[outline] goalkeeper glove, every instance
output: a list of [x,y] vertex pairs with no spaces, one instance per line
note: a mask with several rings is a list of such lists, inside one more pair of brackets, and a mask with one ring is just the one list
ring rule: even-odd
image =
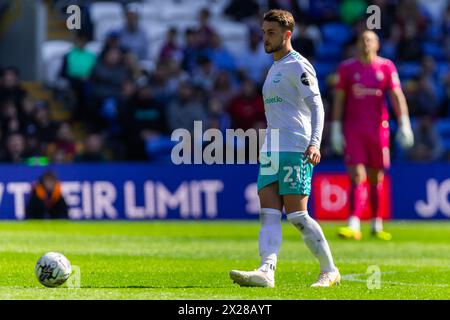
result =
[[331,145],[334,152],[338,154],[342,154],[345,141],[342,131],[342,126],[341,122],[337,121],[333,121],[331,124]]
[[414,137],[409,118],[407,115],[401,115],[399,119],[399,127],[396,134],[396,140],[404,150],[412,147],[414,143]]

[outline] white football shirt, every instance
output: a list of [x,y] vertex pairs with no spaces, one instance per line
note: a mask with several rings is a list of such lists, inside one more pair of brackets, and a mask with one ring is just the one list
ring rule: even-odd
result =
[[[275,61],[269,70],[263,86],[263,95],[265,111],[267,122],[267,130],[265,140],[261,150],[263,152],[273,151],[280,152],[304,152],[309,145],[311,140],[312,125],[311,124],[311,109],[305,104],[304,99],[317,94],[321,100],[316,74],[314,69],[307,59],[302,56],[297,52],[293,50],[277,61]],[[273,129],[278,129],[279,139],[276,139]]]

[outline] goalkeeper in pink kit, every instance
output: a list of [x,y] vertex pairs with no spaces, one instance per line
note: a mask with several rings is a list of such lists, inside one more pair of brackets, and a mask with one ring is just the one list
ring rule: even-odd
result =
[[406,100],[402,91],[397,71],[392,61],[378,56],[379,42],[378,36],[372,31],[364,31],[358,40],[358,57],[347,60],[341,63],[338,69],[338,78],[333,105],[331,131],[331,142],[333,150],[339,154],[344,153],[344,159],[351,181],[350,198],[350,216],[348,226],[339,229],[339,235],[344,238],[360,240],[362,236],[360,225],[360,216],[364,208],[366,191],[366,179],[369,183],[368,197],[373,213],[373,217],[371,229],[372,235],[384,240],[391,240],[391,235],[383,230],[380,201],[385,168],[389,168],[389,116],[386,103],[386,95],[388,94],[399,125],[396,135],[397,142],[404,148],[409,148],[415,143],[410,123]]

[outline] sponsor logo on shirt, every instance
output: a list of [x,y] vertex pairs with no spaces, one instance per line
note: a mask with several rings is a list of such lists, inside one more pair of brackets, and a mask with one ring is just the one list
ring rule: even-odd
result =
[[363,98],[366,96],[375,96],[379,97],[382,96],[382,90],[375,88],[368,88],[361,84],[357,84],[359,83],[352,85],[352,90],[355,97],[358,98]]
[[282,98],[278,96],[273,96],[275,97],[267,98],[264,100],[265,105],[266,104],[270,104],[279,103],[283,102],[283,99]]

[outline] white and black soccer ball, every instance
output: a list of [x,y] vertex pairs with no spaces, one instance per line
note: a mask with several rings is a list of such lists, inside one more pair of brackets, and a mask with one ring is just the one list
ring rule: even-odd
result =
[[40,257],[36,264],[35,269],[35,274],[39,282],[43,285],[47,287],[57,287],[61,285],[66,282],[69,277],[71,273],[71,265],[69,261],[63,254],[55,252],[49,252]]

